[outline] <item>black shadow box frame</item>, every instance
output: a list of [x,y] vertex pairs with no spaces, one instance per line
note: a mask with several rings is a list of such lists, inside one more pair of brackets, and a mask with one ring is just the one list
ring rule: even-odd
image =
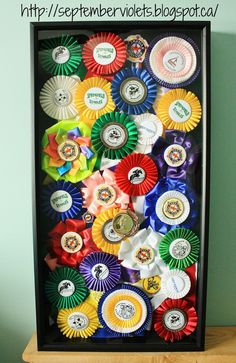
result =
[[[33,193],[34,247],[37,328],[38,350],[53,351],[153,351],[204,351],[206,303],[208,243],[210,171],[210,22],[190,22],[140,21],[87,21],[85,22],[57,22],[31,23],[31,42],[32,106],[33,170]],[[40,193],[44,174],[40,167],[41,141],[44,129],[51,126],[51,120],[43,112],[39,103],[39,93],[43,83],[48,79],[43,74],[38,61],[38,52],[40,44],[40,40],[47,36],[64,33],[69,34],[81,34],[82,43],[86,39],[86,35],[95,32],[110,31],[120,35],[123,39],[132,34],[144,34],[147,39],[153,39],[156,35],[171,32],[183,33],[191,37],[199,46],[201,57],[201,72],[199,77],[185,89],[193,91],[200,99],[202,106],[202,119],[196,131],[196,136],[202,145],[201,159],[196,176],[196,186],[197,192],[201,198],[201,217],[199,223],[199,235],[201,242],[200,255],[197,274],[197,300],[196,307],[199,319],[196,331],[188,337],[181,341],[172,343],[167,343],[153,332],[146,337],[127,338],[105,339],[67,340],[59,331],[55,325],[51,325],[48,318],[49,314],[49,307],[44,295],[44,281],[47,273],[44,261],[45,252],[43,244],[48,227],[40,211]]]

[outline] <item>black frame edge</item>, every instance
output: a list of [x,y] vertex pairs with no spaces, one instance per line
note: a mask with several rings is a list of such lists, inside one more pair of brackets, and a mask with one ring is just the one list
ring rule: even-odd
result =
[[[133,24],[135,28],[139,26],[153,26],[166,27],[181,26],[188,30],[192,29],[205,31],[206,37],[206,107],[206,130],[207,134],[206,151],[205,179],[206,183],[205,188],[205,212],[204,239],[201,251],[204,255],[201,259],[200,279],[202,283],[199,296],[201,300],[199,326],[198,328],[200,332],[197,336],[196,344],[184,344],[171,351],[187,351],[182,348],[186,345],[188,351],[200,351],[204,350],[205,344],[206,299],[207,295],[207,277],[208,255],[209,225],[209,211],[210,189],[210,121],[211,115],[210,108],[211,104],[210,95],[210,28],[211,21],[188,21],[184,22],[152,21],[128,21],[119,21],[119,25],[124,26]],[[36,51],[36,47],[38,30],[55,30],[62,28],[61,30],[74,29],[81,29],[81,23],[87,28],[91,28],[97,26],[111,25],[112,28],[117,26],[117,21],[85,21],[78,22],[39,22],[30,22],[31,48],[31,86],[32,108],[32,133],[34,136],[32,144],[33,153],[33,182],[32,186],[33,202],[33,228],[34,250],[35,286],[36,307],[37,337],[38,350],[41,351],[45,350],[52,351],[56,349],[60,351],[68,350],[68,346],[61,344],[59,350],[56,345],[44,343],[44,332],[40,328],[42,321],[41,310],[40,306],[42,300],[39,287],[40,274],[38,265],[39,257],[37,238],[38,230],[36,214],[38,209],[37,204],[37,192],[36,188],[37,178],[37,171],[35,167],[35,152],[36,138],[35,121],[37,112],[37,108],[35,103],[36,87],[36,75],[35,71],[38,67],[38,61]],[[82,348],[82,351],[114,351],[115,345],[110,345],[104,350],[100,344],[91,349],[92,343],[89,343],[87,349]],[[129,350],[127,344],[124,344],[125,350],[120,351],[136,351],[133,349]],[[70,351],[78,351],[78,348],[70,346]],[[170,351],[164,347],[162,351]],[[150,349],[142,349],[142,351],[150,351]],[[121,348],[118,344],[117,348]]]

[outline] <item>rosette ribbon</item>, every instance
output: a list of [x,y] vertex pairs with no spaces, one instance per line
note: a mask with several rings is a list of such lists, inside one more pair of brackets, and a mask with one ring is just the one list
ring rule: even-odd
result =
[[188,175],[194,174],[200,151],[198,146],[195,143],[192,137],[188,134],[184,132],[176,130],[166,130],[165,135],[165,139],[161,137],[158,138],[152,149],[152,155],[154,158],[157,165],[160,177],[164,177],[182,179],[186,179]]
[[185,300],[179,299],[175,300],[171,299],[166,299],[159,308],[154,311],[153,318],[153,323],[154,329],[158,335],[166,341],[170,341],[172,342],[181,340],[185,337],[188,336],[194,332],[197,326],[198,319],[196,311],[194,307]]
[[198,213],[197,202],[195,193],[190,186],[177,179],[169,178],[161,178],[155,187],[146,195],[144,203],[144,214],[153,230],[165,234],[170,230],[179,227],[186,228],[190,228],[195,225]]
[[99,321],[96,309],[93,305],[90,304],[86,301],[77,306],[73,308],[60,310],[57,319],[57,323],[59,328],[64,335],[69,338],[87,338],[93,335],[99,326]]
[[202,111],[201,103],[196,95],[192,92],[184,89],[179,88],[177,89],[171,90],[164,94],[159,101],[154,104],[153,107],[162,123],[166,129],[174,129],[186,132],[190,132],[192,130],[197,127],[201,119]]
[[97,216],[92,226],[92,235],[94,243],[103,251],[117,256],[120,246],[121,241],[125,238],[119,235],[114,231],[113,224],[113,220],[116,215],[121,211],[119,208],[109,208],[101,213],[97,215]]
[[49,277],[45,283],[45,289],[46,295],[50,303],[59,309],[70,308],[80,304],[81,302],[85,300],[89,293],[83,278],[81,274],[74,269],[66,267],[62,267],[60,268],[56,268],[54,271],[49,273]]
[[57,120],[68,120],[74,118],[78,113],[74,102],[74,98],[78,83],[80,82],[80,79],[67,76],[54,76],[46,81],[42,88],[40,92],[39,98],[41,106],[45,113],[50,117]]
[[158,171],[156,167],[155,163],[149,156],[139,153],[133,153],[127,156],[116,166],[115,173],[116,182],[118,186],[121,190],[129,195],[134,196],[144,195],[153,188],[158,179]]
[[86,67],[92,74],[103,75],[109,75],[113,74],[119,70],[123,65],[126,59],[126,48],[124,43],[122,39],[117,35],[110,32],[101,32],[90,36],[89,40],[84,44],[82,55],[84,63]]
[[148,327],[151,321],[152,315],[152,307],[148,298],[144,292],[136,287],[126,284],[118,285],[103,295],[99,301],[98,312],[99,319],[102,325],[107,332],[118,337],[124,337],[138,335],[145,331]]
[[133,152],[136,146],[138,134],[136,125],[135,124],[131,117],[124,113],[113,112],[103,115],[97,119],[92,128],[91,134],[92,144],[95,150],[100,158],[103,156],[110,159],[121,159],[125,156]]
[[167,299],[167,298],[178,299],[185,297],[189,293],[191,286],[191,282],[190,278],[186,272],[176,269],[172,269],[174,270],[169,270],[162,274],[161,279],[161,287],[159,291],[152,297],[151,302],[154,309],[155,309],[163,303],[163,301]]
[[83,184],[87,187],[85,188],[80,188],[83,196],[83,207],[87,209],[91,214],[97,215],[103,211],[109,208],[116,207],[127,208],[130,201],[130,197],[119,189],[115,181],[115,173],[109,169],[105,169],[102,173],[99,171],[94,172],[91,176],[83,180]]
[[85,279],[86,285],[89,289],[97,291],[108,291],[116,285],[120,279],[120,266],[116,256],[103,252],[93,252],[84,258],[79,267],[79,270]]
[[43,67],[47,72],[53,75],[70,75],[76,71],[82,60],[82,51],[81,46],[77,42],[72,36],[63,34],[59,37],[44,40],[42,43],[40,53],[40,60]]
[[79,216],[82,208],[82,196],[80,190],[74,185],[68,182],[60,181],[50,183],[43,189],[42,194],[42,209],[46,214],[48,216],[53,219],[57,221],[62,220],[73,218]]
[[175,228],[167,233],[161,240],[159,249],[160,255],[163,260],[171,269],[176,268],[182,270],[194,264],[198,260],[200,249],[200,241],[197,235],[189,229],[181,228]]
[[162,237],[160,234],[155,232],[150,228],[139,230],[133,237],[129,237],[129,244],[125,241],[122,242],[118,255],[118,259],[122,260],[121,265],[129,269],[136,270],[140,272],[140,278],[146,278],[152,276],[161,274],[168,269],[166,265],[160,257],[158,252],[160,241]]
[[114,111],[115,105],[111,97],[111,83],[99,77],[92,77],[88,78],[79,84],[78,85],[75,95],[75,104],[77,108],[78,112],[81,117],[85,117],[86,119],[91,120],[90,123],[93,122],[102,115],[106,113]]
[[66,265],[70,267],[76,267],[82,260],[86,256],[90,253],[99,250],[94,243],[92,239],[91,229],[86,229],[86,223],[81,220],[71,219],[67,219],[63,222],[60,222],[49,232],[48,237],[49,235],[50,252],[52,256],[56,256],[58,264]]
[[96,161],[96,157],[91,147],[90,130],[84,122],[66,121],[60,121],[45,131],[42,141],[43,152],[42,159],[42,169],[55,180],[65,180],[75,183],[91,175]]
[[119,110],[125,112],[130,115],[134,115],[145,113],[146,111],[151,109],[156,98],[157,94],[157,85],[155,81],[145,69],[132,67],[133,68],[129,68],[123,69],[116,74],[112,82],[111,93],[114,101],[116,105]]
[[171,88],[184,87],[193,82],[198,76],[200,72],[200,52],[196,43],[189,37],[183,34],[173,33],[165,33],[167,34],[162,34],[153,39],[148,48],[145,59],[145,65],[152,76],[157,82],[165,87]]

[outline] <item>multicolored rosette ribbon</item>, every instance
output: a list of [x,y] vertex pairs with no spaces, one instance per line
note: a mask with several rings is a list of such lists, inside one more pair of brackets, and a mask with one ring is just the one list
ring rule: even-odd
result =
[[154,108],[159,118],[163,124],[167,129],[173,129],[188,132],[196,128],[201,119],[202,111],[201,105],[199,100],[195,94],[187,90],[178,88],[180,89],[171,90],[166,93],[161,97],[160,101],[155,104]]
[[62,267],[60,268],[56,268],[54,271],[49,273],[49,277],[45,284],[45,292],[48,299],[51,304],[59,309],[68,309],[80,304],[81,302],[85,300],[89,293],[83,278],[79,272],[74,269],[66,267]]
[[42,66],[46,71],[52,75],[70,75],[76,71],[82,60],[82,51],[81,46],[77,42],[72,36],[63,34],[60,37],[47,39],[42,42],[41,46],[40,55],[40,59]]
[[112,99],[111,94],[111,83],[102,78],[96,77],[92,77],[85,80],[79,84],[75,94],[75,104],[79,113],[80,117],[84,117],[90,120],[94,121],[102,115],[111,112],[115,110],[115,105]]
[[131,117],[124,113],[112,112],[101,116],[99,119],[97,119],[92,128],[91,137],[93,146],[99,157],[103,156],[109,159],[121,159],[132,152],[136,147],[138,135],[136,126],[134,122]]
[[91,147],[90,130],[85,123],[74,121],[64,121],[64,119],[46,130],[42,140],[43,153],[42,158],[42,168],[49,176],[55,180],[66,180],[75,183],[91,175],[96,161],[96,157]]
[[181,340],[185,337],[188,336],[194,332],[196,328],[198,320],[197,314],[195,308],[189,304],[186,300],[179,299],[175,300],[170,299],[166,299],[154,312],[153,317],[153,323],[154,329],[158,335],[166,341],[170,341],[172,342]]
[[155,80],[160,84],[168,88],[172,88],[185,87],[194,81],[200,73],[200,54],[197,44],[189,37],[183,34],[171,33],[163,34],[155,38],[150,44],[145,57],[145,63],[148,70]]
[[156,166],[153,160],[148,156],[143,154],[137,153],[133,153],[133,154],[126,156],[117,166],[115,170],[115,175],[117,186],[125,193],[129,195],[135,196],[144,195],[152,189],[156,183],[158,179],[158,171]]
[[149,227],[148,229],[143,229],[138,231],[133,237],[129,237],[128,242],[124,241],[121,244],[120,249],[118,254],[118,258],[123,261],[120,263],[125,267],[131,269],[140,271],[140,277],[141,279],[156,275],[160,275],[166,266],[160,258],[158,250],[160,241],[163,236],[155,232]]
[[68,119],[74,118],[78,112],[76,108],[74,100],[75,96],[75,92],[77,88],[79,81],[71,77],[65,76],[55,76],[46,81],[41,90],[39,98],[41,106],[45,113],[50,117],[57,120]]
[[81,220],[71,219],[67,219],[63,222],[60,222],[49,232],[48,237],[49,235],[50,251],[51,255],[57,257],[57,263],[71,267],[76,267],[82,260],[86,256],[90,253],[98,250],[97,246],[93,242],[91,233],[91,229],[86,229],[86,223]]
[[129,68],[123,69],[116,74],[113,80],[111,89],[112,97],[118,109],[131,115],[135,115],[144,113],[152,108],[152,107],[157,95],[157,85],[155,81],[145,69],[132,67],[133,68]]
[[86,67],[91,73],[99,75],[108,75],[116,73],[123,65],[126,59],[126,49],[125,45],[123,41],[119,36],[109,32],[103,32],[92,35],[89,39],[84,45],[82,55],[84,63]]
[[137,34],[135,35],[131,35],[127,37],[124,41],[125,45],[126,45],[127,55],[127,59],[132,62],[135,63],[139,64],[143,62],[145,58],[146,52],[148,47],[148,43],[147,42],[141,35]]
[[50,183],[43,189],[42,194],[42,209],[46,215],[53,219],[57,221],[61,220],[63,221],[66,219],[75,218],[79,216],[82,208],[82,196],[80,191],[78,187],[68,182],[60,181]]
[[59,328],[63,335],[64,335],[68,338],[87,338],[93,335],[99,326],[99,321],[97,313],[96,308],[87,302],[84,302],[79,305],[73,308],[60,310],[57,319],[57,323]]
[[188,229],[182,228],[175,228],[167,233],[162,239],[160,243],[159,250],[160,255],[163,260],[171,269],[176,269],[183,270],[195,263],[198,260],[200,248],[200,241],[197,235]]
[[103,252],[93,252],[84,258],[79,267],[79,270],[85,279],[86,285],[89,289],[97,291],[107,291],[114,287],[118,283],[120,279],[120,266],[116,257],[110,254]]
[[109,169],[105,169],[102,173],[99,171],[94,172],[91,176],[82,181],[86,188],[80,188],[83,196],[83,207],[87,209],[91,214],[97,215],[103,211],[109,208],[116,207],[127,208],[130,201],[130,197],[126,194],[121,191],[117,185],[115,181],[115,173]]
[[165,134],[165,138],[159,137],[156,142],[152,149],[152,155],[155,159],[160,175],[172,178],[185,179],[190,175],[194,173],[198,159],[200,150],[198,146],[195,143],[192,137],[184,132],[176,130],[166,130]]
[[149,113],[145,113],[143,114],[134,116],[134,120],[138,131],[138,138],[136,147],[134,151],[138,153],[146,154],[151,153],[152,149],[153,146],[160,136],[162,136],[163,132],[163,125],[156,115]]
[[118,337],[123,337],[137,335],[147,329],[151,321],[152,315],[152,307],[148,298],[145,293],[136,287],[127,284],[123,284],[117,286],[104,294],[99,301],[98,312],[99,319],[104,329]]
[[146,195],[144,203],[144,214],[153,230],[157,231],[165,235],[168,231],[178,227],[191,228],[196,222],[198,213],[196,195],[192,188],[188,185],[177,179],[169,178],[162,178],[152,190]]
[[121,242],[123,237],[119,235],[114,231],[113,224],[113,220],[116,215],[120,212],[120,208],[111,208],[104,211],[98,215],[94,222],[92,226],[92,235],[94,243],[103,251],[117,256],[119,251]]

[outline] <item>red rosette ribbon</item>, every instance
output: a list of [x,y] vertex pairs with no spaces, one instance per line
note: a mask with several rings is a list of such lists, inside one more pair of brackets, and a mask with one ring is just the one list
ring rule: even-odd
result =
[[156,183],[158,179],[158,171],[154,161],[151,158],[144,154],[134,153],[127,156],[118,164],[116,168],[115,173],[116,182],[119,188],[125,193],[132,196],[137,196],[144,195],[152,189]]
[[91,36],[84,46],[82,55],[84,63],[89,72],[93,74],[100,75],[108,75],[116,72],[123,66],[126,59],[126,47],[124,42],[119,36],[114,34],[110,32],[101,32]]
[[188,336],[195,331],[197,325],[198,319],[197,314],[195,309],[188,301],[181,299],[177,299],[175,300],[171,299],[167,299],[153,312],[153,326],[156,333],[167,342],[170,341],[172,342],[182,340],[186,336]]
[[[76,267],[82,260],[86,256],[90,253],[96,251],[100,251],[94,243],[92,239],[91,228],[86,230],[86,225],[85,221],[72,219],[67,219],[63,222],[59,222],[48,234],[49,238],[51,256],[57,258],[57,263],[62,265],[66,265],[70,267]],[[80,250],[76,252],[68,252],[61,246],[63,245],[62,240],[66,241],[66,236],[70,237],[70,232],[73,237],[74,232],[78,238],[78,239],[81,244]],[[67,242],[70,241],[68,237]]]

